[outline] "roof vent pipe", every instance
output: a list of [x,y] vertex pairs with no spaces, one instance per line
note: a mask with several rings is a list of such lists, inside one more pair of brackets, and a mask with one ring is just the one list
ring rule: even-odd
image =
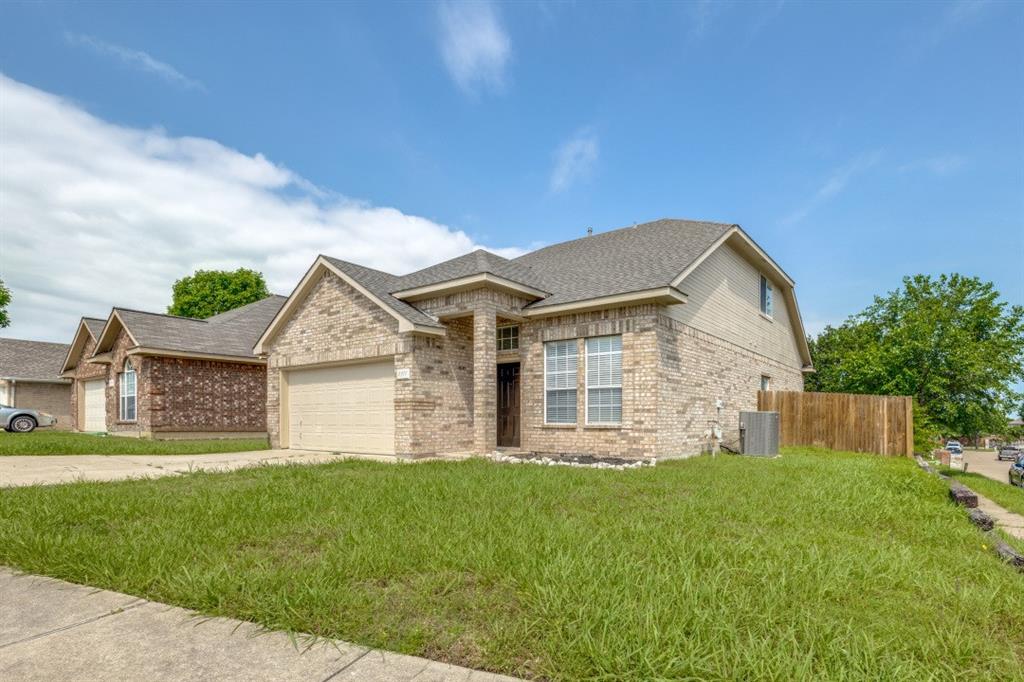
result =
[[593,234],[593,228],[591,227],[587,227],[587,236],[592,236]]

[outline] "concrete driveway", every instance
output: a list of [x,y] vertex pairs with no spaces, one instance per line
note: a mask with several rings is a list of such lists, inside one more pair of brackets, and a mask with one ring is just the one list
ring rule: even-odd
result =
[[189,455],[65,455],[27,456],[0,456],[0,487],[24,486],[35,484],[55,484],[79,481],[108,481],[184,474],[196,471],[229,471],[245,467],[269,464],[317,464],[345,459],[344,455],[330,453],[286,449],[228,453]]
[[987,450],[964,449],[964,459],[967,464],[967,472],[980,474],[1003,483],[1007,483],[1011,461],[998,461],[995,451]]

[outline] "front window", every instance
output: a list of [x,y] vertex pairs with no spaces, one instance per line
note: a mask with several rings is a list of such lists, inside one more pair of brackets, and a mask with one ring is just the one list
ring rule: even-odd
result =
[[766,375],[762,375],[760,381],[760,391],[771,391],[771,378]]
[[120,384],[119,388],[120,402],[120,419],[123,421],[136,421],[136,373],[129,360],[125,360],[124,370],[120,376]]
[[499,351],[515,350],[519,348],[519,325],[510,325],[498,327],[496,331],[497,349]]
[[763,274],[760,278],[760,312],[769,317],[773,317],[773,288],[771,283]]
[[577,340],[565,340],[545,343],[545,424],[575,424],[577,417],[577,375],[578,357]]
[[609,336],[586,339],[587,424],[617,424],[621,422],[622,404],[622,336]]

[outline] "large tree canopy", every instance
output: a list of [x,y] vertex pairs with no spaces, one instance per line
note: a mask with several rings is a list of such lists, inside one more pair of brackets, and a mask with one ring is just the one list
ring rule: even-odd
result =
[[204,319],[270,296],[267,286],[261,273],[245,268],[240,268],[234,271],[197,270],[193,275],[177,280],[173,286],[173,296],[172,303],[168,308],[168,314]]
[[828,327],[810,343],[816,373],[808,375],[807,390],[914,396],[926,420],[946,434],[969,435],[1006,430],[1007,417],[1016,411],[1022,396],[1013,390],[1013,383],[1024,378],[1024,307],[1004,302],[992,284],[976,278],[952,274],[934,278],[924,275],[904,278],[902,288],[879,297],[866,309],[837,327]]
[[0,281],[0,328],[4,328],[10,326],[10,319],[8,309],[11,299],[11,295],[10,291],[1,278]]

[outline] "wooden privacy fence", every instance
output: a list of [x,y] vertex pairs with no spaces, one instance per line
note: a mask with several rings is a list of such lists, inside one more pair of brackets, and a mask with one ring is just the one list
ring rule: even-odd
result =
[[913,456],[913,410],[911,397],[787,391],[760,391],[758,395],[758,410],[779,412],[781,446],[797,445],[818,446],[839,450],[906,456]]

